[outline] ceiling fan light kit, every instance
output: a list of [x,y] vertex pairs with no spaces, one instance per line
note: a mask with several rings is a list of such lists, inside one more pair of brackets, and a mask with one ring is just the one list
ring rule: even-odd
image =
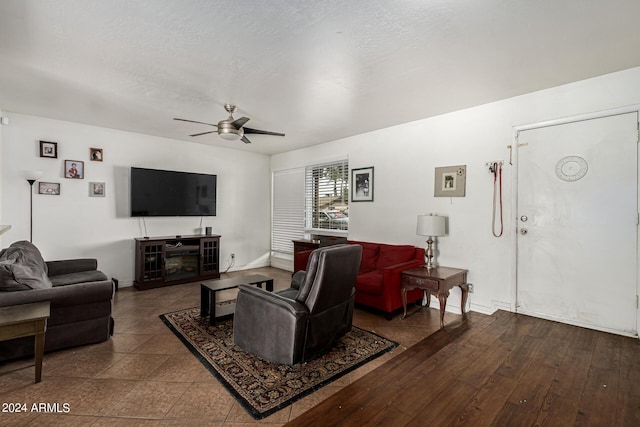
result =
[[222,126],[218,124],[218,132],[219,136],[226,140],[234,141],[241,139],[244,135],[243,128],[237,129],[231,123],[225,122]]
[[233,141],[237,140],[241,138],[241,136],[236,133],[228,132],[223,132],[225,133],[219,132],[219,136],[222,138],[226,140]]
[[[246,117],[242,117],[239,119],[233,119],[233,113],[237,112],[237,107],[228,103],[224,107],[229,114],[228,118],[217,123],[219,124],[214,124],[179,118],[174,118],[174,120],[182,121],[206,125],[216,127],[219,136],[226,140],[233,141],[241,139],[245,143],[252,143],[244,134],[259,134],[279,136],[285,136],[285,133],[280,133],[248,128],[243,127],[250,119]],[[199,136],[216,132],[216,131],[208,131],[189,135],[193,137]]]

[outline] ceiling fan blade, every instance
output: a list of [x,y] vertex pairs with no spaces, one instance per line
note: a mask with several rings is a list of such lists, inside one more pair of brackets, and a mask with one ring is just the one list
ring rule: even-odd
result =
[[246,144],[250,144],[252,142],[245,136],[243,136],[241,140]]
[[233,126],[238,130],[244,126],[250,119],[246,117],[242,117],[240,118],[235,120],[230,124]]
[[261,134],[268,135],[281,136],[285,136],[285,134],[283,133],[274,132],[261,130],[244,127],[244,133],[247,134]]
[[214,124],[202,122],[192,120],[177,118],[173,118],[173,120],[176,120],[181,121],[194,123],[207,125],[216,127],[217,129],[217,124]]
[[207,131],[209,132],[204,132],[190,135],[188,136],[194,137],[203,135],[213,133],[217,133],[217,131]]

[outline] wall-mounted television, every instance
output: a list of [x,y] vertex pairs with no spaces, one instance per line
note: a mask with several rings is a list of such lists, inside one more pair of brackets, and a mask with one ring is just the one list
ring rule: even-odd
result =
[[216,216],[216,203],[217,175],[141,168],[132,167],[130,184],[131,196],[131,217],[150,216]]

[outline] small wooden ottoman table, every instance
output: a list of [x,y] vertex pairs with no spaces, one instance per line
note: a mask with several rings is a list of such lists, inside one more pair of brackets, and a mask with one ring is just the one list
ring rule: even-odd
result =
[[206,281],[201,283],[201,310],[200,314],[202,318],[210,314],[210,324],[213,325],[218,318],[229,315],[234,313],[235,307],[235,303],[229,303],[221,306],[216,304],[216,293],[223,290],[237,288],[240,284],[252,285],[256,285],[261,288],[264,282],[267,291],[273,292],[274,279],[264,276],[255,274],[255,275],[240,276],[227,279],[217,279]]

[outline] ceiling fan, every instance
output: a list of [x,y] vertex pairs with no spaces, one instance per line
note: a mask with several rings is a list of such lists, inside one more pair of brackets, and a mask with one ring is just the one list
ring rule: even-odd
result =
[[234,119],[232,115],[237,111],[237,107],[233,105],[227,104],[224,107],[229,114],[228,118],[219,122],[217,124],[207,123],[191,120],[178,118],[174,118],[174,120],[201,124],[216,127],[218,131],[210,131],[198,133],[190,135],[192,137],[208,134],[216,132],[223,138],[227,140],[236,140],[240,139],[245,143],[252,143],[245,134],[259,134],[281,136],[285,136],[285,133],[280,133],[249,128],[244,126],[250,119],[246,117],[242,117],[238,119]]

